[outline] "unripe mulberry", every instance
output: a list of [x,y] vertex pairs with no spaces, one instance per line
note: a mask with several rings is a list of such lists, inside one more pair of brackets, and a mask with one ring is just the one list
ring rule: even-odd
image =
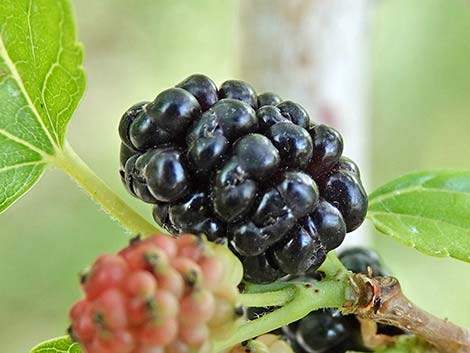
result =
[[133,240],[129,246],[115,255],[110,254],[99,256],[82,280],[82,288],[85,294],[85,298],[75,303],[70,311],[71,328],[70,332],[72,337],[79,342],[86,353],[108,353],[195,352],[210,348],[211,341],[220,338],[234,330],[240,318],[237,302],[238,292],[237,287],[242,277],[241,263],[225,246],[210,243],[192,235],[185,235],[179,238],[158,234],[143,240]]

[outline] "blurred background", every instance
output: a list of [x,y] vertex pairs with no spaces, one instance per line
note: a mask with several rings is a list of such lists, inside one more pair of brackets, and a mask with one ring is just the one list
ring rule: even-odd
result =
[[[470,3],[466,0],[376,0],[362,5],[363,39],[361,78],[368,88],[368,99],[360,102],[362,115],[351,120],[340,116],[348,131],[357,125],[356,140],[345,140],[352,157],[361,160],[367,170],[366,186],[369,192],[379,185],[408,171],[427,168],[470,168]],[[258,57],[256,42],[251,41],[246,15],[254,21],[259,14],[240,7],[239,1],[198,0],[194,1],[156,0],[75,0],[79,34],[85,48],[88,89],[82,103],[70,125],[68,136],[71,143],[92,168],[143,214],[150,217],[150,208],[127,196],[119,182],[117,125],[122,111],[137,101],[152,99],[159,91],[175,84],[194,72],[206,73],[218,84],[229,78],[252,78],[256,89],[265,90],[269,81],[283,94],[282,77],[289,77],[288,68],[268,73],[274,77],[261,76],[250,64]],[[0,216],[0,353],[26,353],[39,341],[64,334],[67,324],[67,311],[72,302],[79,298],[78,272],[89,264],[96,254],[114,251],[128,243],[122,229],[105,215],[62,173],[51,169],[31,192]],[[369,243],[380,252],[389,268],[401,281],[405,292],[419,305],[441,317],[446,317],[459,324],[470,326],[470,265],[450,259],[430,258],[394,242],[370,229]],[[275,31],[257,48],[262,51],[286,34]],[[314,108],[313,120],[318,108],[307,96],[289,97]],[[338,56],[342,56],[343,48],[338,47]],[[347,25],[340,21],[337,26]]]

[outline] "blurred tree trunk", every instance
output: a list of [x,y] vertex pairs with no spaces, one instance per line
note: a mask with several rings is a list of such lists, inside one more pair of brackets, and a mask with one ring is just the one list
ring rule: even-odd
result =
[[[369,0],[241,0],[240,68],[242,77],[253,83],[258,92],[272,91],[281,95],[283,99],[291,99],[300,103],[306,108],[314,121],[334,126],[342,133],[345,141],[345,154],[355,160],[359,164],[367,187],[368,153],[367,89],[368,85],[368,44]],[[364,242],[365,231],[360,230],[361,236],[347,237],[352,242]]]

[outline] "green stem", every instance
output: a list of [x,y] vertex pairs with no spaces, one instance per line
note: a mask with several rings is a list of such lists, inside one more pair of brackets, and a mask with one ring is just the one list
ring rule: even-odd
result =
[[[310,312],[319,308],[334,307],[339,307],[343,305],[345,301],[345,293],[347,282],[335,280],[321,280],[323,281],[305,284],[293,284],[289,289],[293,290],[293,298],[282,307],[255,320],[249,321],[240,326],[236,332],[226,340],[214,342],[214,352],[219,352],[229,348],[239,343],[279,328],[304,317]],[[277,293],[277,299],[281,299],[284,295],[286,299],[289,288],[285,288],[278,292],[270,292],[251,294],[252,303],[260,304],[269,302],[269,298],[274,298],[273,293]],[[260,296],[255,300],[253,296]],[[266,297],[266,300],[262,300]]]
[[258,293],[262,293],[278,291],[289,287],[292,285],[292,282],[282,282],[278,281],[280,282],[275,282],[267,284],[258,284],[247,282],[243,282],[243,293],[251,293],[249,294]]
[[260,293],[244,293],[239,295],[239,301],[242,306],[249,307],[260,307],[277,306],[281,306],[291,301],[294,297],[296,293],[294,286],[288,286],[280,290]]
[[327,278],[345,279],[351,274],[341,262],[334,251],[330,251],[327,256],[327,259],[323,263],[318,270],[319,272],[323,272]]
[[70,145],[66,142],[62,151],[60,150],[52,161],[55,166],[61,169],[67,174],[81,187],[88,193],[91,198],[101,206],[103,210],[122,225],[126,229],[133,234],[149,235],[158,232],[163,231],[150,223],[139,214],[132,209],[112,190],[106,185],[75,152]]

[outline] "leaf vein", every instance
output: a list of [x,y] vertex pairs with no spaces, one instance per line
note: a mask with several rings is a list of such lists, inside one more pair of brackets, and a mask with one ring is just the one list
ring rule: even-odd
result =
[[404,194],[410,193],[416,191],[420,191],[432,193],[445,193],[453,195],[459,195],[463,194],[470,195],[470,191],[452,190],[448,189],[434,188],[425,188],[421,186],[416,186],[418,187],[413,187],[397,190],[393,192],[386,193],[371,199],[369,203],[369,207],[379,203],[383,205],[385,200],[395,198]]
[[[414,239],[405,238],[399,234],[399,232],[388,226],[378,217],[373,217],[369,217],[373,222],[376,228],[382,232],[398,240],[408,246],[416,249],[420,251],[429,255],[441,257],[447,257],[449,256],[461,260],[466,261],[470,261],[470,256],[461,254],[459,255],[454,252],[449,250],[449,246],[440,246],[438,251],[432,247],[421,245],[417,242],[415,237],[411,237]],[[430,223],[434,223],[435,227],[439,231],[441,235],[445,235],[440,228],[436,223],[446,223],[441,221],[432,219]],[[467,234],[469,233],[467,229],[458,226],[453,224],[448,224],[449,226],[461,229]],[[458,241],[457,243],[451,243],[454,244],[454,248],[459,245]],[[411,215],[403,215],[411,218]]]
[[64,22],[64,18],[65,16],[63,7],[62,2],[58,2],[60,8],[61,14],[59,23],[58,40],[59,45],[58,48],[55,61],[51,65],[48,70],[44,78],[43,83],[41,89],[41,99],[47,116],[50,123],[54,128],[54,133],[58,143],[59,139],[57,132],[57,125],[53,124],[53,123],[49,109],[45,101],[45,93],[50,76],[53,72],[56,66],[63,67],[60,63],[60,58],[62,54],[63,50],[63,33],[62,33]]
[[374,218],[374,214],[377,215],[386,215],[391,216],[395,215],[398,218],[402,217],[406,218],[410,218],[429,221],[432,222],[441,224],[448,225],[455,227],[465,232],[470,234],[470,229],[463,227],[463,226],[452,223],[439,219],[427,217],[426,216],[409,214],[386,211],[370,211],[369,214],[370,214],[372,218]]
[[[11,195],[4,198],[3,199],[1,203],[0,201],[0,210],[5,204],[9,204],[10,200],[14,200],[18,198],[18,195],[20,195],[24,192],[23,187],[18,187],[20,188],[16,188],[15,192],[11,194]],[[24,180],[22,184],[25,185],[29,185],[31,181],[31,179],[35,177],[37,169],[40,168],[44,167],[45,163],[43,163],[35,165],[28,174],[27,178],[23,178]],[[13,180],[11,184],[15,184],[16,178],[16,174]]]
[[30,46],[31,46],[32,54],[34,65],[36,65],[36,56],[34,42],[32,33],[31,20],[31,14],[32,4],[32,0],[29,0],[27,16],[27,20],[29,36]]
[[2,36],[0,34],[0,57],[4,57],[4,61],[10,72],[11,76],[17,83],[33,113],[36,117],[45,133],[47,137],[52,144],[52,145],[57,146],[56,142],[55,142],[36,108],[32,101],[30,96],[24,85],[24,83],[20,75],[16,69],[15,63],[11,59],[5,46]]
[[27,166],[31,166],[41,164],[43,165],[45,163],[42,161],[28,161],[30,162],[25,162],[12,165],[9,165],[4,167],[0,167],[0,173],[3,172],[13,169],[21,168],[22,167]]
[[44,151],[38,148],[26,141],[18,137],[7,132],[6,130],[0,129],[0,135],[2,135],[11,140],[22,145],[39,154],[43,157],[44,161],[50,158],[50,156],[44,152]]

